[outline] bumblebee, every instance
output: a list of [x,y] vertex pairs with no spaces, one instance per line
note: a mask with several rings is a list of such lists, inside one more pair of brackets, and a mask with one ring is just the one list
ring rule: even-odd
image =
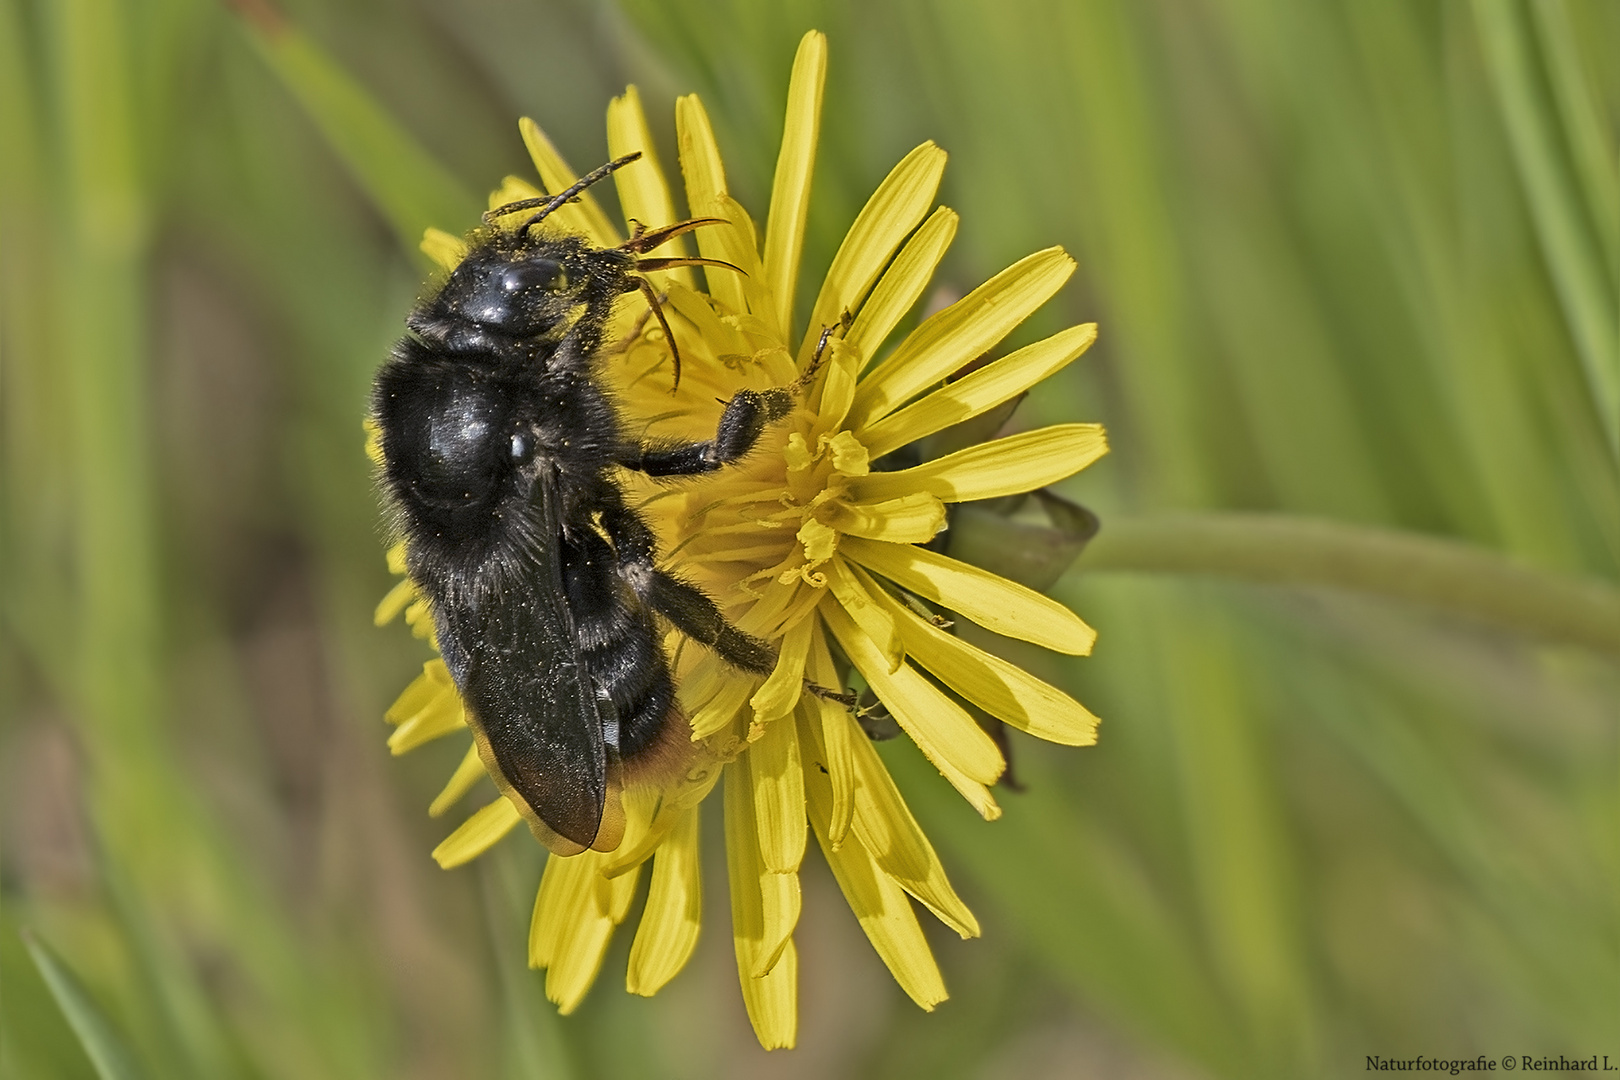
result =
[[723,468],[749,454],[767,425],[786,416],[796,404],[796,389],[739,390],[725,405],[712,440],[648,445],[631,438],[597,369],[612,310],[622,295],[641,290],[665,331],[678,384],[680,359],[646,272],[681,265],[729,265],[708,260],[641,257],[673,237],[718,221],[699,218],[637,234],[614,249],[541,227],[552,212],[640,155],[632,154],[606,164],[560,194],[499,206],[485,219],[530,212],[517,230],[487,227],[471,235],[469,253],[436,291],[418,303],[406,320],[408,330],[376,375],[371,403],[383,453],[380,482],[395,528],[405,541],[407,571],[431,603],[438,647],[459,690],[482,762],[501,791],[519,807],[535,835],[560,855],[616,848],[624,828],[617,793],[630,774],[689,742],[661,642],[660,617],[743,672],[768,673],[776,660],[769,644],[732,626],[705,592],[660,566],[655,535],[614,478],[620,466],[656,477],[694,476]]

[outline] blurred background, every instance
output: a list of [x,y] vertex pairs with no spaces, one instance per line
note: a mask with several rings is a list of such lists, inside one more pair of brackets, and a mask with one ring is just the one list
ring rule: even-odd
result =
[[[0,0],[0,415],[4,422],[0,659],[0,1073],[24,1078],[1283,1077],[1363,1074],[1367,1056],[1620,1055],[1620,618],[1605,631],[1620,569],[1620,158],[1620,6],[1603,0],[1101,0],[705,2],[693,0],[242,0]],[[1277,585],[1183,551],[1173,569],[1099,543],[1052,591],[1101,631],[1095,656],[1076,661],[1000,645],[1104,717],[1101,745],[1074,751],[1018,738],[1003,820],[981,823],[902,739],[880,746],[985,936],[933,935],[952,1000],[924,1015],[896,989],[814,853],[805,868],[799,1049],[766,1055],[754,1043],[736,985],[719,837],[709,838],[705,934],[690,968],[651,1001],[624,993],[625,932],[579,1013],[559,1019],[522,957],[541,850],[518,831],[473,866],[440,872],[427,853],[455,824],[424,813],[461,748],[388,758],[382,712],[427,656],[407,632],[370,623],[389,578],[360,428],[369,382],[428,271],[414,244],[427,224],[463,232],[504,174],[531,175],[515,120],[533,115],[578,169],[604,160],[606,100],[635,82],[671,163],[674,95],[699,91],[713,117],[735,195],[763,219],[794,47],[808,28],[829,34],[831,58],[804,276],[809,291],[867,194],[908,149],[932,138],[952,153],[941,197],[963,220],[939,285],[963,292],[1027,252],[1061,242],[1081,263],[1075,279],[1008,347],[1081,320],[1101,323],[1100,344],[1024,404],[1018,423],[1103,420],[1115,452],[1064,488],[1123,534],[1174,513],[1247,527],[1235,511],[1283,513],[1339,552],[1426,536],[1476,600],[1414,604],[1397,587],[1333,588],[1335,559]],[[1491,574],[1531,585],[1526,619],[1473,617],[1506,593]],[[1555,632],[1568,595],[1596,603],[1583,644]]]

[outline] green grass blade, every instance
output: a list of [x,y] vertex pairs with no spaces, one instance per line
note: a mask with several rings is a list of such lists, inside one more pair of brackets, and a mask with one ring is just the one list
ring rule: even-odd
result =
[[1155,623],[1161,696],[1168,718],[1201,929],[1221,983],[1248,1030],[1259,1075],[1282,1077],[1305,1075],[1316,1052],[1313,1014],[1316,1004],[1297,906],[1297,872],[1279,780],[1270,764],[1277,750],[1265,725],[1265,684],[1246,678],[1246,669],[1255,663],[1243,624],[1228,613],[1209,589],[1161,584],[1137,589],[1138,615]]
[[[1555,451],[1524,393],[1524,382],[1539,376],[1507,332],[1504,304],[1541,286],[1517,237],[1519,201],[1500,179],[1510,169],[1472,36],[1454,32],[1451,8],[1436,29],[1412,5],[1376,1],[1343,7],[1347,32],[1332,53],[1354,72],[1329,98],[1362,128],[1345,160],[1353,175],[1367,173],[1360,213],[1376,227],[1383,247],[1381,272],[1398,286],[1380,319],[1411,320],[1415,340],[1397,355],[1406,371],[1382,389],[1386,399],[1431,381],[1439,399],[1419,416],[1420,434],[1410,445],[1422,453],[1419,467],[1431,471],[1432,499],[1455,505],[1454,489],[1475,486],[1484,497],[1477,512],[1465,498],[1442,527],[1556,567],[1580,566],[1571,518],[1559,497]],[[1420,428],[1437,429],[1462,451],[1462,476],[1426,446]],[[1503,282],[1501,266],[1514,267],[1515,277]],[[1413,356],[1428,369],[1413,370]]]
[[142,1080],[144,1074],[138,1067],[123,1037],[70,968],[33,934],[25,930],[22,936],[29,953],[62,1012],[75,1032],[101,1080]]
[[28,952],[21,931],[19,905],[6,896],[6,907],[0,911],[0,1012],[0,1077],[47,1077],[51,1080],[96,1080],[95,1068]]
[[268,9],[245,4],[243,25],[263,58],[299,102],[362,189],[386,217],[402,245],[414,254],[428,226],[459,234],[477,224],[481,202],[426,151],[385,109],[355,80],[307,36]]
[[[33,46],[20,4],[0,3],[0,144],[7,148],[0,156],[0,367],[4,372],[4,391],[0,393],[0,563],[10,568],[46,566],[63,541],[66,505],[73,498],[68,450],[65,374],[55,310],[53,261],[62,255],[47,208],[46,115],[43,71],[46,61]],[[6,627],[48,681],[68,685],[72,599],[64,573],[12,572],[0,576],[0,596]]]
[[1557,111],[1537,68],[1530,32],[1520,7],[1512,0],[1475,0],[1473,8],[1513,156],[1571,333],[1580,354],[1594,404],[1616,457],[1620,459],[1620,329],[1617,325],[1616,296],[1593,238],[1594,228],[1583,208],[1557,124]]
[[534,898],[534,883],[541,860],[531,851],[513,851],[510,845],[501,845],[478,863],[479,891],[483,901],[503,1015],[504,1075],[511,1080],[581,1080],[581,1070],[575,1062],[571,1040],[577,1034],[544,996],[543,975],[526,967],[527,945],[524,935]]
[[[1457,876],[1428,875],[1418,888],[1435,896],[1453,893],[1458,917],[1437,936],[1454,940],[1463,964],[1494,972],[1499,1005],[1509,1010],[1501,1037],[1540,1025],[1576,1042],[1609,1029],[1618,999],[1612,948],[1593,945],[1608,937],[1613,909],[1599,877],[1590,872],[1613,847],[1608,827],[1590,832],[1580,828],[1582,803],[1613,821],[1615,791],[1601,742],[1573,755],[1560,747],[1569,733],[1553,736],[1537,727],[1504,740],[1492,737],[1482,715],[1498,710],[1512,723],[1522,723],[1521,709],[1544,716],[1546,698],[1517,686],[1513,700],[1481,708],[1470,701],[1505,688],[1500,671],[1516,661],[1498,646],[1447,645],[1419,624],[1350,603],[1335,603],[1301,620],[1279,620],[1274,633],[1280,684],[1317,727],[1343,747],[1344,764],[1355,762],[1378,785],[1406,819],[1401,825],[1427,845],[1420,861],[1438,857]],[[1537,817],[1558,812],[1574,827],[1554,842],[1540,831]],[[1435,701],[1434,688],[1453,678],[1468,683],[1468,692],[1448,696],[1464,708]],[[1522,769],[1528,742],[1543,759],[1540,771]],[[1519,791],[1510,805],[1493,796],[1507,782]],[[1585,707],[1607,708],[1609,696],[1600,691]],[[1394,941],[1369,945],[1373,950],[1402,948]],[[1427,1002],[1411,1001],[1419,1013],[1433,1007]]]
[[1611,132],[1604,124],[1602,103],[1593,85],[1591,73],[1581,53],[1566,0],[1540,0],[1530,6],[1543,56],[1543,63],[1565,135],[1568,140],[1575,175],[1580,184],[1606,258],[1610,277],[1620,284],[1620,162]]

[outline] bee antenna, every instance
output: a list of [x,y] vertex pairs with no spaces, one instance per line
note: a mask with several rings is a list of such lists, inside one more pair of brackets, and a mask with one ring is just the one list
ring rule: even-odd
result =
[[541,222],[552,213],[572,200],[591,186],[604,179],[619,169],[640,159],[642,155],[639,150],[613,160],[589,173],[562,192],[545,200],[524,200],[501,207],[486,214],[486,219],[539,205],[539,211],[526,221],[522,227],[525,230]]

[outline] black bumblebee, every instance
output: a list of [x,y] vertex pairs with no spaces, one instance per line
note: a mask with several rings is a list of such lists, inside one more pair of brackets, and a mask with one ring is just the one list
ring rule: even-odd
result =
[[766,674],[776,661],[770,645],[731,626],[704,592],[658,566],[655,536],[613,479],[620,465],[662,478],[714,471],[747,455],[766,426],[792,411],[797,387],[738,392],[726,404],[711,441],[647,446],[629,437],[594,368],[614,304],[625,293],[641,290],[665,330],[679,380],[679,356],[645,272],[711,260],[640,258],[674,236],[716,221],[697,219],[637,234],[619,248],[596,248],[581,237],[538,229],[550,213],[639,155],[628,155],[598,169],[561,194],[501,206],[485,219],[533,210],[516,231],[487,228],[472,235],[469,252],[436,293],[418,304],[375,382],[371,404],[383,451],[381,484],[406,547],[408,572],[432,603],[438,647],[460,691],[483,763],[502,791],[522,809],[536,836],[560,854],[617,847],[624,823],[617,796],[626,767],[647,763],[689,737],[662,648],[657,615],[743,671]]

